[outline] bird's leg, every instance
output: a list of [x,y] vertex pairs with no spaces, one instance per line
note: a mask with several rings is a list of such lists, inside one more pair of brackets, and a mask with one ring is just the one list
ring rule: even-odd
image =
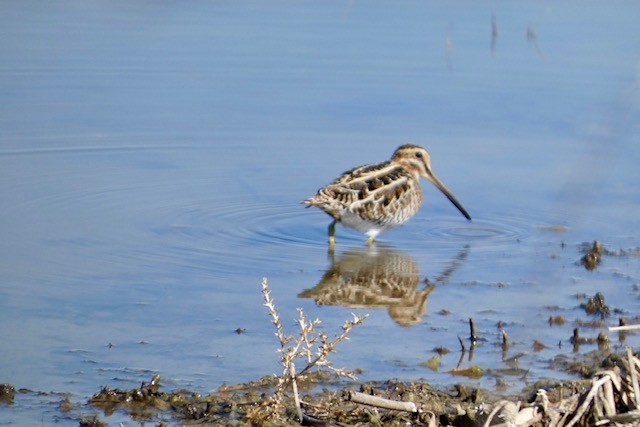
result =
[[366,241],[366,242],[368,246],[372,246],[374,243],[374,238],[373,236],[369,236]]
[[336,220],[335,220],[329,225],[328,229],[329,239],[329,249],[333,249],[335,245],[335,236]]

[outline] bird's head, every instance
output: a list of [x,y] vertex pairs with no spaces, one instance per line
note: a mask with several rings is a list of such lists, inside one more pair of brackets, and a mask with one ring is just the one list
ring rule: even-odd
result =
[[391,162],[399,164],[410,172],[431,182],[445,195],[468,220],[472,220],[470,216],[467,212],[457,200],[435,175],[431,169],[429,153],[423,148],[417,145],[411,144],[406,144],[397,148],[393,154]]

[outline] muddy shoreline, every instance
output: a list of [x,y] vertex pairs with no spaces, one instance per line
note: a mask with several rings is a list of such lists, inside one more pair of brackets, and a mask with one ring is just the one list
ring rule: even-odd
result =
[[[462,381],[449,388],[440,388],[435,385],[419,381],[404,382],[392,380],[364,383],[344,380],[322,371],[310,373],[300,385],[300,393],[304,414],[303,425],[423,425],[427,426],[444,425],[471,426],[485,423],[488,415],[495,409],[494,417],[502,410],[517,408],[521,413],[537,411],[537,418],[532,418],[523,425],[555,425],[545,412],[540,412],[542,395],[547,405],[560,406],[569,399],[583,401],[590,388],[603,372],[617,372],[620,382],[629,377],[629,366],[640,365],[638,357],[596,350],[566,363],[562,370],[569,373],[579,373],[582,378],[566,381],[549,379],[531,384],[518,393],[508,395],[467,385]],[[253,382],[221,387],[205,396],[189,390],[164,390],[160,376],[156,375],[139,387],[130,389],[104,387],[83,404],[72,403],[69,396],[62,393],[56,409],[62,418],[76,419],[79,426],[107,426],[114,414],[123,415],[137,423],[161,426],[176,425],[201,425],[212,426],[235,425],[299,425],[292,394],[286,392],[281,410],[271,418],[259,420],[255,418],[255,409],[263,405],[276,387],[276,376],[266,376]],[[413,412],[360,403],[353,396],[373,396],[383,402],[409,402],[417,408]],[[0,404],[12,406],[18,394],[39,394],[4,383],[0,388]],[[589,412],[575,425],[586,425],[600,418],[594,404],[593,413]],[[620,413],[632,411],[632,405],[617,397],[613,399]],[[501,421],[497,417],[487,425],[500,425]]]

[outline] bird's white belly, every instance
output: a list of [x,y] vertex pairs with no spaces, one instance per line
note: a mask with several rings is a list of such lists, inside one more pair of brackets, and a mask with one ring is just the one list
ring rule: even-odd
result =
[[356,230],[362,233],[367,235],[372,238],[375,238],[378,234],[391,228],[392,228],[392,224],[386,225],[376,224],[372,222],[364,220],[357,215],[347,210],[342,213],[340,222],[345,226]]

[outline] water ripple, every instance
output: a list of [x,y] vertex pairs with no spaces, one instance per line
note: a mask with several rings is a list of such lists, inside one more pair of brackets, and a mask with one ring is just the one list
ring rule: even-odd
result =
[[440,220],[430,226],[427,230],[428,234],[435,237],[460,241],[473,242],[481,245],[490,246],[502,245],[516,241],[525,240],[530,237],[537,225],[529,218],[518,216],[509,216],[501,215],[499,216],[491,216],[475,219],[471,222],[463,222],[451,220]]

